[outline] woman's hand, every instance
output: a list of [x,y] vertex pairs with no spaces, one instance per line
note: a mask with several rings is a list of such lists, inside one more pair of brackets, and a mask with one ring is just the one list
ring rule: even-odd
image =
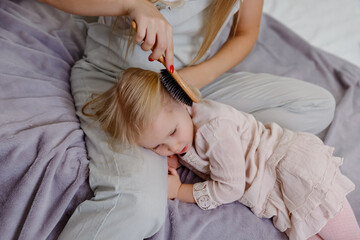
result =
[[134,40],[140,44],[142,41],[141,48],[145,51],[153,50],[149,57],[149,61],[158,60],[163,54],[165,57],[166,68],[172,73],[174,69],[173,62],[173,38],[172,27],[155,6],[148,0],[130,0],[131,3],[128,9],[128,14],[132,20],[136,22],[137,27],[137,31]]
[[166,67],[171,73],[174,69],[173,62],[173,38],[172,27],[153,4],[148,0],[69,0],[37,0],[46,3],[54,7],[69,13],[86,16],[124,16],[129,15],[131,19],[135,21],[137,25],[137,33],[135,36],[135,41],[139,43],[143,42],[140,47],[145,51],[152,50],[152,52],[149,57],[149,60],[157,60],[164,54],[166,63]]
[[168,178],[168,197],[169,199],[173,199],[177,198],[178,192],[181,185],[181,182],[178,174],[175,168],[169,167],[168,170],[169,171]]

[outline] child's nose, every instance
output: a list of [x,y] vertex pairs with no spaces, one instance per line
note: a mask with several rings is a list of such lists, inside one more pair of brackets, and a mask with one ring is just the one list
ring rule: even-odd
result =
[[179,144],[178,143],[174,143],[170,145],[169,146],[169,151],[174,152],[172,153],[177,153],[179,146]]

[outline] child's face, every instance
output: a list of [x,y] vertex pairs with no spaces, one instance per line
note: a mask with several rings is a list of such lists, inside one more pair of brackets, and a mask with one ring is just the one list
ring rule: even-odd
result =
[[193,123],[185,105],[171,100],[166,106],[161,109],[159,114],[151,124],[144,130],[143,130],[138,143],[141,146],[151,150],[160,155],[165,156],[169,156],[175,154],[182,154],[186,152],[191,148],[193,141]]

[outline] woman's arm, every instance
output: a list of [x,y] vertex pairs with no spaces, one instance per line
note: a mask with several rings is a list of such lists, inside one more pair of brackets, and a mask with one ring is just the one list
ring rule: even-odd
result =
[[165,54],[166,63],[166,67],[169,71],[173,65],[173,48],[172,27],[168,22],[149,0],[38,0],[66,12],[73,14],[87,16],[122,16],[129,15],[131,19],[135,21],[137,25],[137,31],[134,38],[136,42],[141,43],[142,41],[141,47],[144,51],[153,50],[149,57],[151,59],[155,60],[159,59],[161,55]]
[[125,0],[37,0],[43,2],[61,10],[73,14],[87,16],[118,16],[127,15],[129,11],[137,1]]
[[[240,63],[251,51],[256,42],[258,36],[262,14],[263,0],[245,0],[241,6],[241,8],[237,14],[241,14],[239,20],[234,37],[230,36],[219,51],[211,58],[197,65],[179,70],[181,76],[196,87],[200,89],[213,81],[222,74]],[[234,19],[236,19],[235,15]]]

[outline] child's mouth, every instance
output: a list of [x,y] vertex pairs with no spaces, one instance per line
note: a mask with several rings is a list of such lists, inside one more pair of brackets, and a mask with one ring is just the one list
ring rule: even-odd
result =
[[184,156],[185,155],[187,150],[187,146],[185,146],[181,151],[181,152],[177,153],[181,156]]

